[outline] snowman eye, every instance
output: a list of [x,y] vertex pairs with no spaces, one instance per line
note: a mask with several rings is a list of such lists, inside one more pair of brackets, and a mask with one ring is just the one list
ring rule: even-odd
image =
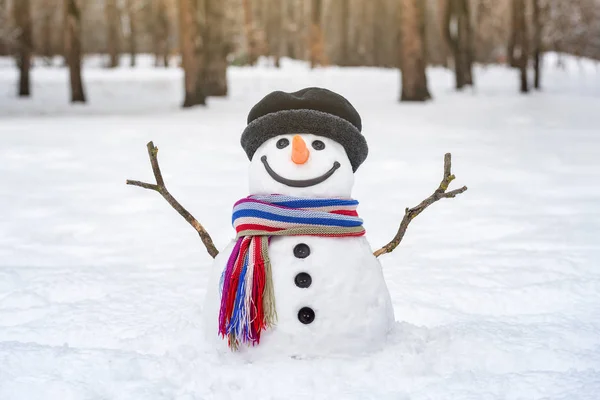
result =
[[319,140],[316,140],[312,142],[312,146],[314,149],[319,151],[324,149],[325,147],[325,143]]
[[276,146],[278,149],[282,149],[288,146],[289,144],[289,140],[285,138],[284,138],[277,140]]

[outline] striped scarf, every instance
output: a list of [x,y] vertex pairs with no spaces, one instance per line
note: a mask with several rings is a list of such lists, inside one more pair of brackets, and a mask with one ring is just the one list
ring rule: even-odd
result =
[[255,195],[243,199],[234,204],[232,222],[237,234],[237,240],[221,277],[221,305],[219,319],[219,333],[223,338],[227,337],[229,347],[235,351],[240,343],[255,345],[259,344],[262,330],[272,327],[277,319],[270,261],[268,255],[268,246],[272,236],[286,236],[301,235],[335,237],[363,236],[365,231],[356,210],[358,204],[357,200],[336,198],[326,199],[316,199],[295,197],[280,195]]

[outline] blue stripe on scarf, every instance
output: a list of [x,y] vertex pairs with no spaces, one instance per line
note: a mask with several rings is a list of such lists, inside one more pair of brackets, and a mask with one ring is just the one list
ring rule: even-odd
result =
[[245,278],[249,261],[249,253],[247,253],[244,262],[243,267],[239,279],[238,286],[236,289],[236,296],[234,305],[234,309],[232,315],[229,325],[227,329],[229,333],[235,333],[238,337],[242,336],[241,334],[243,329],[244,313],[245,315],[244,303],[246,287],[245,282]]
[[[329,218],[309,217],[307,218],[282,215],[251,209],[244,209],[233,212],[232,219],[234,222],[237,218],[246,217],[253,217],[260,218],[272,221],[306,224],[311,225],[324,225],[346,227],[354,227],[362,225],[362,219],[354,217],[353,220],[349,220],[341,218]],[[344,217],[341,214],[340,217]]]
[[332,199],[295,199],[297,200],[281,201],[276,201],[272,203],[272,204],[294,208],[312,208],[334,206],[353,206],[358,205],[358,201],[354,200]]
[[274,194],[270,195],[254,195],[249,197],[251,199],[277,205],[285,206],[293,208],[311,208],[316,207],[339,206],[356,206],[359,204],[356,200],[348,198],[308,198]]
[[358,217],[354,216],[332,213],[324,211],[319,211],[300,209],[283,208],[262,203],[250,202],[235,205],[234,212],[245,210],[252,210],[272,213],[277,215],[293,217],[316,218],[321,218],[352,221],[357,220]]

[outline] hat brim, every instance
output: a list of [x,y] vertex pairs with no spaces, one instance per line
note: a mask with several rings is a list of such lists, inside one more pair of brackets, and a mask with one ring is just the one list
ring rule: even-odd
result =
[[300,133],[308,133],[329,138],[341,144],[344,148],[355,172],[368,156],[368,148],[365,138],[354,125],[344,119],[328,113],[306,109],[298,109],[296,110],[286,110],[270,113],[254,120],[248,124],[241,137],[241,144],[250,161],[258,148],[266,141],[274,137],[285,134]]

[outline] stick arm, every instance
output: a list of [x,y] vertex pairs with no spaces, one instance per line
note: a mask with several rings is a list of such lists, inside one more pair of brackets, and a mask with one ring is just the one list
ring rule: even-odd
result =
[[444,157],[444,166],[443,179],[433,194],[414,207],[405,209],[405,213],[397,232],[393,239],[387,244],[374,252],[374,256],[378,257],[384,254],[391,253],[400,244],[411,221],[423,211],[432,204],[444,198],[453,198],[467,190],[466,186],[448,192],[447,190],[450,184],[456,177],[451,172],[451,153],[446,153]]
[[133,180],[127,180],[126,184],[143,188],[155,191],[161,194],[164,199],[196,230],[208,253],[214,258],[218,255],[219,252],[215,246],[210,235],[206,230],[191,213],[190,213],[170,194],[165,185],[157,158],[158,148],[156,148],[151,140],[147,145],[148,153],[156,182],[156,184],[149,183]]

